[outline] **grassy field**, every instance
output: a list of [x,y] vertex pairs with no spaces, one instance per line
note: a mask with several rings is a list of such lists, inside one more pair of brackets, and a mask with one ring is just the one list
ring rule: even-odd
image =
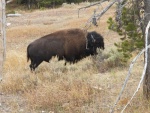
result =
[[[110,16],[113,17],[115,16],[115,6],[112,7],[108,12],[104,14],[98,22],[99,27],[91,26],[87,31],[96,31],[100,33],[104,37],[105,47],[106,49],[103,51],[99,51],[98,56],[90,57],[84,59],[77,63],[78,64],[64,66],[64,61],[57,61],[57,58],[54,58],[48,63],[43,62],[37,69],[35,73],[31,73],[29,67],[30,62],[27,62],[26,53],[26,49],[29,43],[40,37],[58,30],[72,28],[84,28],[87,21],[93,13],[94,9],[98,8],[98,7],[92,7],[88,9],[81,10],[79,19],[78,16],[78,8],[84,6],[88,5],[88,3],[83,3],[79,5],[67,5],[60,8],[55,9],[51,9],[28,11],[16,10],[23,15],[21,17],[7,18],[8,23],[9,22],[13,24],[7,28],[7,53],[6,60],[4,66],[3,76],[3,80],[0,84],[0,112],[3,113],[109,113],[110,108],[112,107],[121,89],[126,76],[128,72],[129,64],[128,62],[125,67],[120,64],[120,56],[115,50],[114,42],[119,42],[119,36],[112,31],[108,30],[107,20]],[[131,76],[123,94],[115,110],[115,113],[119,113],[126,104],[131,97],[137,86],[141,76],[143,68],[144,63],[143,56],[135,63]],[[150,105],[143,99],[142,86],[131,103],[124,112],[129,113],[149,113],[150,109]],[[105,3],[100,6],[99,7],[99,12],[109,3]]]

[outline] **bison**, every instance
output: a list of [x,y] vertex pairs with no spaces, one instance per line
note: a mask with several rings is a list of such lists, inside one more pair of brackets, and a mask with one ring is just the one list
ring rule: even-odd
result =
[[57,56],[58,58],[58,60],[65,60],[65,64],[68,62],[73,64],[86,57],[90,55],[94,55],[97,54],[96,49],[99,48],[104,49],[104,43],[103,38],[101,35],[94,31],[92,32],[88,32],[84,30],[78,29],[65,29],[67,30],[62,30],[49,34],[38,39],[28,45],[27,50],[27,62],[30,58],[31,62],[30,67],[31,71],[34,71],[39,65],[41,63],[44,61],[49,62],[50,60],[53,56]]

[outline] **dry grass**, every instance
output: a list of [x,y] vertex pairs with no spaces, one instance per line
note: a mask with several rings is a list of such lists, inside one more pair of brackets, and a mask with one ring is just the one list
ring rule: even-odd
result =
[[[31,73],[27,62],[26,55],[26,48],[29,43],[38,38],[44,35],[61,29],[74,28],[82,28],[85,24],[85,23],[91,15],[96,7],[80,11],[80,18],[77,18],[77,8],[86,5],[82,3],[80,6],[76,5],[70,8],[70,6],[65,6],[61,8],[29,12],[25,12],[21,11],[24,16],[13,18],[8,18],[8,22],[12,22],[12,26],[7,29],[7,55],[4,67],[4,76],[3,80],[0,84],[0,95],[1,99],[0,106],[0,112],[14,113],[21,112],[28,113],[26,112],[38,113],[36,112],[57,113],[108,113],[110,109],[118,95],[124,80],[127,73],[128,67],[124,66],[120,66],[119,60],[120,56],[114,52],[111,54],[111,49],[115,48],[113,44],[114,42],[118,42],[119,38],[117,34],[107,29],[106,21],[109,16],[113,16],[115,6],[101,18],[99,22],[99,27],[92,26],[89,30],[95,30],[100,33],[104,36],[105,46],[105,51],[99,53],[98,57],[89,57],[82,60],[74,65],[70,65],[64,66],[64,61],[58,62],[56,58],[52,59],[50,63],[43,62],[38,68],[35,73]],[[137,86],[143,67],[143,62],[142,57],[136,64],[124,94],[121,99],[116,109],[116,113],[119,113],[123,106],[127,103],[134,91]],[[142,94],[142,90],[140,90],[129,107],[127,108],[126,112],[129,113],[142,113],[140,112],[148,113],[150,109],[149,104],[143,99]],[[107,3],[102,5],[103,7],[107,5]]]
[[74,80],[70,82],[71,81],[65,80],[60,80],[55,83],[47,82],[46,84],[42,84],[42,86],[37,87],[37,90],[34,90],[29,93],[25,94],[25,98],[27,98],[28,102],[29,102],[31,107],[36,107],[36,109],[38,108],[52,111],[56,112],[67,111],[72,111],[81,110],[82,106],[83,106],[92,102],[92,97],[97,95],[94,95],[95,91],[92,89],[90,85],[85,82],[85,84],[83,81],[79,80]]

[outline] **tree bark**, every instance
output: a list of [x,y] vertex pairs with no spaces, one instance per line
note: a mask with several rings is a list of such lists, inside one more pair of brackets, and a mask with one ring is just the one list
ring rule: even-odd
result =
[[1,36],[0,45],[3,45],[1,46],[0,47],[0,80],[2,80],[2,76],[3,72],[2,73],[3,68],[3,64],[6,57],[6,28],[5,30],[6,22],[5,8],[6,2],[5,4],[5,0],[1,0],[0,8],[1,10],[1,14],[0,12],[1,18],[1,25],[0,23],[1,29]]
[[31,0],[28,0],[28,4],[27,2],[28,6],[28,9],[31,9]]
[[[1,35],[2,31],[0,31],[0,79],[2,79],[2,72],[3,64],[2,66],[3,60],[3,44],[2,33]],[[2,1],[0,1],[0,27],[2,30]]]
[[[145,98],[149,100],[150,100],[150,51],[148,48],[147,66],[146,72],[143,84],[143,93]],[[144,25],[144,29],[145,29],[147,25],[150,20],[150,0],[144,0],[145,8],[144,6],[145,14]],[[150,31],[149,29],[148,40],[148,46],[150,43]]]

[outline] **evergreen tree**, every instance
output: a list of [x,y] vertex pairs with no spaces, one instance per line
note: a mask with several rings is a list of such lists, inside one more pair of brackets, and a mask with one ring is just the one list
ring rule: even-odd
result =
[[[139,9],[137,4],[136,1],[131,1],[133,2],[129,5],[125,7],[123,7],[120,20],[114,20],[111,18],[109,18],[107,22],[108,22],[109,26],[108,28],[112,30],[117,32],[121,37],[121,39],[122,41],[118,43],[115,43],[115,45],[118,49],[118,51],[123,53],[124,57],[124,61],[126,61],[132,56],[132,52],[136,50],[141,50],[144,46],[144,37],[142,31],[142,30],[139,24],[140,22],[139,13]],[[123,6],[126,2],[129,2],[129,0],[127,1],[127,0],[122,4]]]

